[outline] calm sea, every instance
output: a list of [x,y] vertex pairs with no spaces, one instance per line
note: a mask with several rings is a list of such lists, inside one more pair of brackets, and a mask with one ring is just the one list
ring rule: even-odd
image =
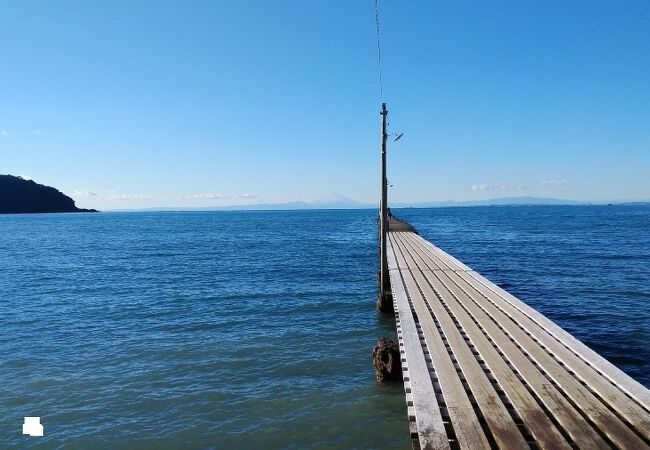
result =
[[[39,448],[409,448],[403,386],[375,384],[369,353],[377,336],[393,336],[393,321],[374,312],[376,260],[376,211],[274,212],[122,213],[0,216],[0,448],[21,448],[37,444]],[[650,206],[539,207],[449,208],[393,211],[416,226],[421,234],[545,314],[648,387],[650,382]],[[40,416],[46,432],[43,438],[22,437],[21,428],[24,416]]]

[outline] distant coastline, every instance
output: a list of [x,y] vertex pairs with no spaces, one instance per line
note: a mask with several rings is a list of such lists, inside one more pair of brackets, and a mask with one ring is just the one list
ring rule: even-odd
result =
[[[157,207],[130,209],[120,209],[108,210],[114,212],[180,212],[185,211],[189,212],[212,211],[289,211],[312,210],[350,210],[377,209],[377,204],[358,202],[338,195],[340,201],[332,202],[297,202],[275,203],[264,203],[241,205],[194,207]],[[414,209],[460,207],[490,207],[513,206],[618,206],[632,205],[650,206],[650,201],[579,201],[563,199],[535,197],[512,197],[470,201],[448,201],[405,203],[397,202],[391,203],[391,208],[400,209]]]
[[53,187],[39,184],[31,180],[28,180],[18,176],[8,175],[0,175],[0,214],[41,213],[95,212],[98,212],[93,209],[84,209],[76,207],[74,200]]

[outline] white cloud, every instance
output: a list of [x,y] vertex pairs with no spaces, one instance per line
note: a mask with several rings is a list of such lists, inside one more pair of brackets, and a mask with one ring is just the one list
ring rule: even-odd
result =
[[250,193],[241,193],[243,194],[238,194],[237,197],[243,199],[258,199],[258,195]]
[[8,136],[8,132],[5,130],[0,130],[0,135],[3,136]]
[[200,193],[196,194],[180,196],[177,196],[176,199],[181,200],[218,200],[233,199],[254,200],[259,198],[258,194],[248,193],[234,193],[230,195],[226,194],[216,193]]
[[97,193],[92,191],[84,190],[76,190],[72,192],[72,197],[82,198],[89,197],[94,197],[100,195]]
[[483,192],[501,190],[501,191],[512,190],[526,190],[530,187],[522,183],[514,184],[499,182],[500,183],[484,184],[475,184],[471,186],[472,191],[479,192]]
[[152,202],[161,203],[154,206],[164,206],[175,201],[187,202],[187,205],[221,204],[229,199],[234,203],[239,204],[244,204],[260,198],[255,194],[250,193],[230,194],[212,193],[208,192],[184,195],[168,196],[150,196],[141,194],[127,193],[122,193],[118,191],[105,189],[97,191],[82,189],[72,191],[69,195],[79,201],[94,199],[93,201],[107,201],[132,202],[135,204],[141,202]]
[[506,183],[496,183],[494,184],[476,184],[472,185],[472,190],[475,191],[483,191],[504,190],[508,189],[512,186]]
[[217,193],[201,193],[197,194],[176,197],[179,199],[184,200],[220,200],[224,199],[229,198],[228,196],[223,194]]
[[27,180],[28,181],[34,179],[30,176],[26,175],[19,175],[17,176],[23,179],[23,180]]
[[122,194],[118,195],[113,195],[108,197],[108,199],[113,200],[126,200],[124,201],[133,200],[149,200],[150,198],[145,196],[141,194]]
[[548,180],[544,180],[540,182],[541,185],[546,186],[561,186],[566,185],[568,184],[567,180],[563,179],[560,180],[556,179],[552,179]]
[[471,186],[472,191],[489,191],[493,189],[493,185],[485,184],[475,184]]

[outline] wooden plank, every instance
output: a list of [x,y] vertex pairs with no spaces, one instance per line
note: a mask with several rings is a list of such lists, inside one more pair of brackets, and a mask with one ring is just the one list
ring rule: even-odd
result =
[[[562,394],[544,376],[526,356],[508,338],[499,328],[497,324],[472,301],[467,295],[460,291],[453,292],[443,280],[447,272],[426,272],[426,277],[434,289],[441,293],[455,313],[462,317],[464,322],[472,322],[472,316],[503,354],[506,359],[512,364],[537,396],[578,446],[582,448],[609,448],[609,446],[591,426],[584,420],[580,414]],[[483,339],[487,340],[484,333],[482,337],[473,333],[475,345]],[[495,361],[486,359],[488,365]]]
[[[507,326],[506,321],[511,321],[489,302],[481,302],[481,307],[492,320],[504,328],[499,328],[500,333],[491,337],[496,341],[512,338],[518,344],[531,360],[540,366],[578,407],[614,444],[623,448],[645,448],[646,446],[642,439],[629,428],[613,413],[608,409],[584,386],[531,338],[517,326]],[[466,306],[470,302],[478,307],[478,302],[456,285],[454,280],[458,275],[452,272],[442,272],[440,277],[451,292],[458,298],[462,292],[467,300]],[[506,330],[508,335],[501,331]]]
[[563,329],[537,311],[476,272],[468,274],[478,283],[497,295],[509,306],[525,315],[541,329],[554,338],[585,362],[591,366],[641,405],[646,411],[650,411],[650,391],[642,385]]
[[505,303],[526,316],[549,336],[558,341],[583,361],[614,384],[638,403],[646,412],[650,412],[650,391],[597,353],[546,317],[492,282],[421,237],[413,233],[408,236],[420,244],[431,249],[439,259],[443,259],[449,265],[468,272],[467,276],[472,278],[476,281],[475,285],[481,285],[502,299]]
[[[422,267],[419,269],[424,271],[428,270],[463,270],[458,266],[453,263],[454,262],[444,260],[441,254],[439,254],[437,250],[430,246],[427,250],[431,259],[435,261],[435,265],[431,266]],[[412,233],[402,235],[407,242],[412,243],[418,242],[423,239],[417,235]]]
[[[411,394],[420,447],[424,449],[449,449],[449,443],[439,406],[437,402],[434,388],[428,370],[424,354],[419,340],[416,326],[411,311],[403,282],[399,270],[389,270],[393,295],[394,306],[399,318],[405,355],[409,387]],[[393,249],[389,242],[387,246],[387,258],[390,268],[397,268]]]
[[[548,335],[552,337],[610,381],[635,400],[645,411],[650,412],[650,391],[638,382],[625,373],[563,329],[540,313],[478,273],[463,264],[467,271],[467,275],[475,280],[472,284],[483,285],[487,290],[492,292],[513,308],[526,316]],[[435,249],[438,254],[443,253],[447,259],[457,260],[444,252],[431,243],[414,234],[412,234],[419,244]]]
[[[595,392],[612,408],[629,422],[638,434],[642,435],[646,440],[650,440],[650,414],[638,403],[628,398],[622,390],[599,372],[591,365],[543,328],[534,320],[483,283],[471,273],[465,271],[461,271],[451,276],[454,282],[467,292],[472,297],[479,296],[492,303],[502,314],[495,317],[498,322],[507,329],[517,327],[530,335],[558,360],[574,373],[573,375],[586,384],[589,388]],[[417,241],[411,241],[418,245]]]
[[629,398],[615,385],[605,378],[591,366],[541,328],[527,316],[505,302],[493,292],[488,290],[482,285],[477,286],[475,280],[464,273],[456,275],[462,288],[475,291],[479,295],[483,295],[486,300],[494,302],[495,307],[501,307],[505,316],[511,320],[502,319],[506,328],[518,327],[529,333],[569,370],[574,371],[574,376],[583,381],[588,387],[599,395],[603,400],[623,417],[641,434],[650,441],[650,415],[640,405]]
[[435,372],[438,379],[456,437],[461,448],[482,448],[489,449],[490,446],[477,416],[454,366],[441,337],[418,289],[408,264],[395,241],[396,236],[391,234],[391,243],[408,293],[416,311],[420,326],[423,332]]
[[420,236],[412,232],[408,237],[410,241],[421,245],[429,249],[431,253],[436,256],[439,261],[441,269],[448,270],[460,270],[467,271],[472,269],[454,257]]
[[[478,326],[465,311],[456,304],[447,289],[442,288],[438,291],[445,298],[456,317],[462,325],[477,350],[508,398],[535,440],[541,448],[568,448],[569,445],[532,395],[485,336]],[[551,399],[545,406],[554,406]],[[414,257],[421,260],[419,252]]]
[[[622,448],[650,448],[650,392],[551,321],[445,252],[413,233],[401,232],[393,235],[392,249],[391,276],[399,278],[409,311],[407,291],[411,294],[411,300],[424,335],[429,355],[434,359],[431,349],[447,342],[453,355],[449,362],[456,362],[462,374],[454,373],[447,363],[447,376],[463,377],[498,447],[517,447],[521,445],[504,445],[506,435],[497,430],[499,422],[508,423],[508,417],[503,415],[501,398],[507,398],[540,448],[567,446],[564,436],[570,436],[571,445],[588,448],[606,448],[610,445],[603,436],[614,446]],[[468,345],[468,340],[495,378],[501,391],[497,393]],[[471,445],[470,437],[459,435],[459,444],[463,447]],[[496,413],[492,418],[483,412],[490,401]],[[447,402],[450,416],[455,413]],[[463,398],[457,386],[456,396]],[[445,348],[440,354],[450,356]],[[461,423],[453,419],[452,424]]]
[[396,258],[395,257],[395,250],[393,249],[391,236],[392,237],[393,233],[388,233],[387,252],[387,262],[389,271],[394,270],[399,271],[399,269]]
[[[498,446],[509,449],[529,447],[519,429],[474,355],[457,327],[425,279],[424,274],[417,269],[413,274],[426,302],[430,307],[439,324],[458,363],[481,412]],[[420,267],[410,254],[407,246],[397,238],[401,253],[411,267]],[[422,324],[422,315],[430,316],[429,311],[425,308],[422,312],[418,311],[418,315]],[[557,434],[561,442],[562,437],[558,432]],[[548,423],[552,426],[550,419]]]
[[[644,448],[644,442],[597,398],[591,392],[585,385],[564,367],[562,366],[537,343],[514,323],[509,321],[498,308],[488,302],[483,302],[482,305],[485,309],[507,332],[537,364],[543,367],[544,371],[548,374],[593,422],[596,426],[616,444],[624,448]],[[451,281],[457,284],[457,274],[449,274]]]

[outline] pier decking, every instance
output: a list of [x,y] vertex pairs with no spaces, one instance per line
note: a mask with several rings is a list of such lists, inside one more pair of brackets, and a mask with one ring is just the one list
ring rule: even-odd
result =
[[396,318],[410,427],[414,446],[424,449],[463,448],[583,448],[587,449],[616,448],[637,449],[650,448],[650,391],[618,369],[544,316],[401,224],[390,220],[386,250],[391,289]]

